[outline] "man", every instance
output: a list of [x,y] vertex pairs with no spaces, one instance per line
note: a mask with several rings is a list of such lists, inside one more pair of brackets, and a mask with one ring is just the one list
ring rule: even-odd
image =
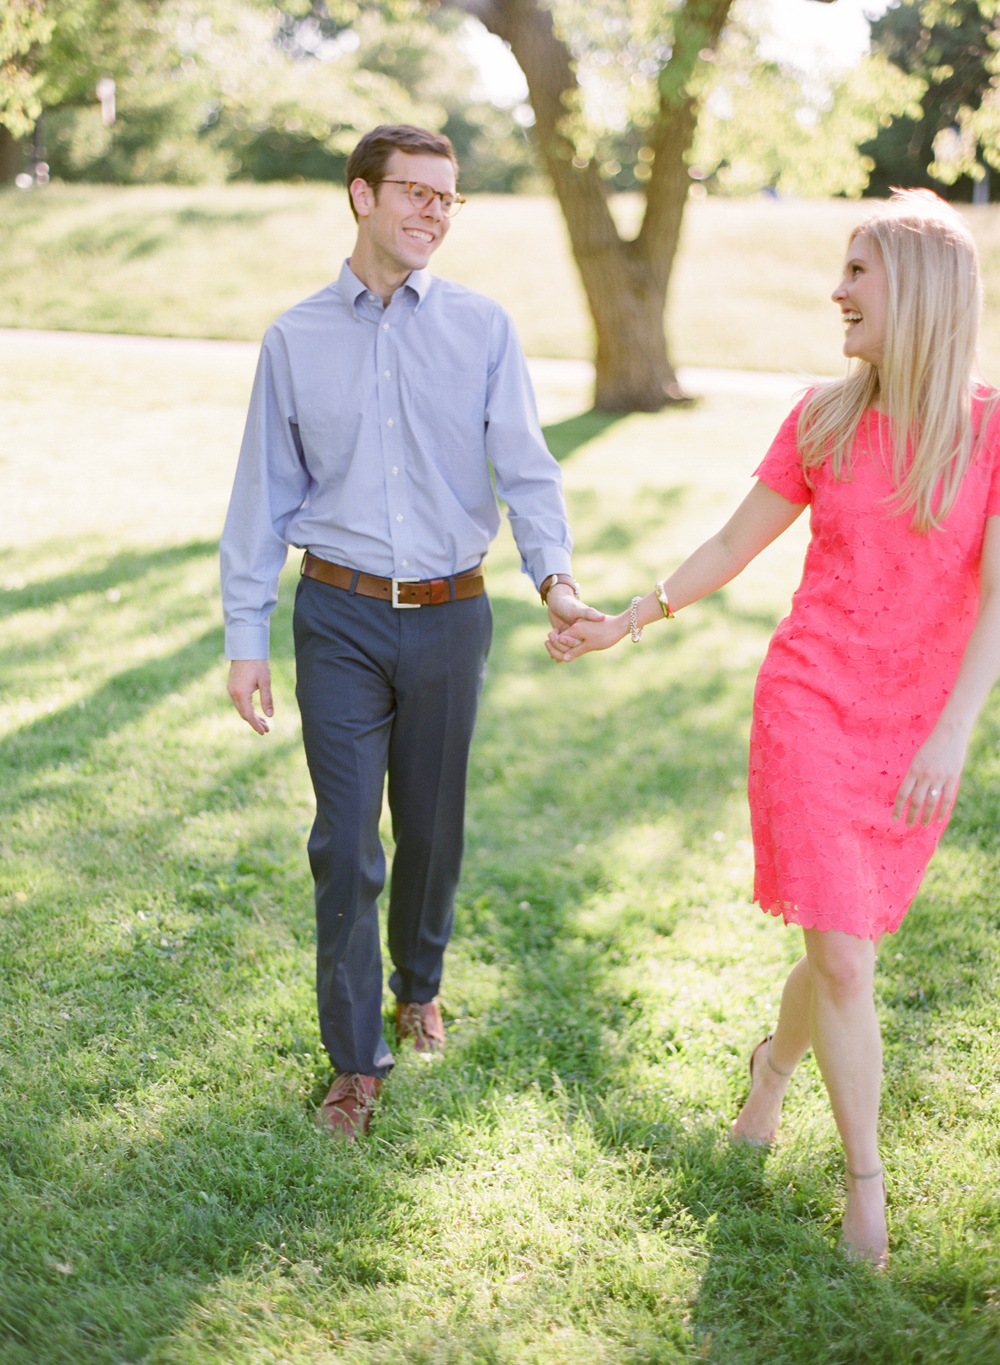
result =
[[432,1052],[445,1046],[437,997],[461,864],[467,760],[491,633],[491,615],[480,567],[500,520],[489,468],[506,503],[522,559],[557,627],[601,616],[578,599],[558,467],[544,445],[523,357],[510,320],[494,301],[429,275],[426,266],[464,200],[456,191],[457,162],[449,139],[411,126],[381,126],[363,137],[348,160],[346,177],[357,228],[357,242],[337,281],[281,316],[264,338],[221,551],[230,695],[240,715],[261,735],[273,711],[267,655],[268,625],[289,543],[306,549],[295,605],[296,692],[318,811],[308,844],[316,895],[318,1004],[322,1039],[337,1075],[317,1119],[331,1134],[352,1138],[364,1133],[392,1057],[381,1033],[382,976],[377,907],[386,867],[378,831],[386,773],[395,847],[389,917],[397,1034]]

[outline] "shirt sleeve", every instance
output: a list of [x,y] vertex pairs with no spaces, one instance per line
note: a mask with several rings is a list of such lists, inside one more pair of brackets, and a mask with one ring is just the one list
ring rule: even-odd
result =
[[292,515],[303,505],[310,484],[302,453],[287,354],[281,336],[272,327],[265,337],[257,367],[235,479],[220,546],[221,576],[227,659],[266,659],[269,651],[269,619],[277,602],[278,578],[286,560],[288,545],[284,532]]
[[571,573],[572,537],[568,521],[559,466],[546,446],[539,423],[533,390],[524,357],[511,318],[498,306],[491,320],[490,351],[486,414],[486,455],[493,468],[497,492],[507,505],[509,520],[521,557],[522,570],[530,576],[537,588],[551,573]]
[[809,503],[812,498],[812,490],[804,478],[797,436],[798,420],[805,398],[796,405],[785,419],[767,452],[763,461],[754,472],[754,476],[759,479],[768,487],[793,503]]

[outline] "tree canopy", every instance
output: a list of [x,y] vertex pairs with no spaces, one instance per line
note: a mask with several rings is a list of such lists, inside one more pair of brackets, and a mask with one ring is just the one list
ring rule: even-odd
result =
[[43,79],[34,68],[36,54],[50,39],[54,21],[50,13],[45,12],[42,0],[6,0],[0,11],[0,121],[14,137],[22,137],[31,131],[41,110],[39,94]]
[[997,0],[898,0],[871,24],[874,49],[897,69],[920,81],[924,89],[916,108],[894,118],[884,118],[876,135],[861,151],[874,161],[868,192],[885,195],[893,185],[925,186],[951,197],[968,199],[990,166],[1000,170],[1000,115],[996,90],[999,69],[1000,7]]
[[[44,0],[17,0],[33,23],[27,38],[23,22],[6,45],[13,50],[10,72],[0,75],[0,119],[14,136],[24,136],[44,108],[46,145],[53,172],[67,179],[186,182],[227,178],[339,178],[349,149],[366,128],[384,121],[409,121],[447,129],[470,164],[469,188],[510,189],[534,175],[526,138],[507,111],[496,109],[476,91],[477,75],[460,42],[463,19],[452,11],[427,12],[414,0],[282,0],[280,9],[260,0]],[[117,112],[113,125],[105,121],[95,93],[98,80],[115,80]]]

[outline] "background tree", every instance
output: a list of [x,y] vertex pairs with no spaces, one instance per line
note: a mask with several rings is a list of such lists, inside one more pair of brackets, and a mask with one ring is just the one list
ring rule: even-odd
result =
[[[535,118],[534,137],[540,162],[552,179],[597,333],[595,406],[608,411],[656,410],[683,397],[670,361],[664,327],[666,297],[692,177],[700,178],[695,142],[701,108],[716,84],[718,59],[728,46],[723,36],[734,0],[679,0],[668,7],[653,0],[555,0],[550,9],[542,0],[446,0],[473,15],[509,45],[524,73]],[[913,107],[914,87],[884,61],[838,92],[826,127],[835,131],[836,164],[811,178],[810,191],[859,193],[868,175],[851,139],[873,133],[877,117]],[[788,129],[767,128],[766,98],[791,80],[779,70],[761,71],[755,46],[751,42],[745,72],[756,106],[757,129],[733,121],[747,143],[769,136],[772,149]],[[639,232],[629,239],[619,231],[607,196],[610,183],[638,185],[645,199]],[[715,142],[706,136],[700,149],[711,158],[719,183],[740,159],[717,127]],[[791,146],[826,151],[800,120]],[[786,88],[783,98],[788,114],[805,102]],[[783,163],[787,175],[795,154],[790,151]],[[715,124],[729,123],[716,109]],[[740,105],[752,106],[736,88]],[[777,178],[772,164],[767,183]]]
[[[264,0],[53,0],[29,0],[44,26],[30,46],[22,40],[16,76],[31,83],[33,106],[13,132],[23,136],[42,109],[51,170],[62,179],[131,183],[157,181],[194,182],[210,179],[340,179],[348,152],[362,131],[378,122],[406,120],[448,129],[466,158],[469,188],[514,189],[535,175],[526,138],[510,116],[476,95],[477,72],[461,47],[461,30],[468,20],[455,11],[426,12],[416,0],[286,0],[279,9]],[[110,77],[116,81],[116,119],[105,123],[95,92],[99,80]]]
[[20,164],[18,140],[31,132],[41,110],[38,92],[42,79],[35,70],[35,62],[40,49],[51,36],[52,20],[43,10],[42,0],[5,0],[0,9],[0,183],[13,178]]
[[[666,294],[690,182],[686,157],[693,141],[707,69],[733,0],[687,0],[669,12],[644,0],[631,4],[574,4],[555,11],[534,0],[451,0],[508,43],[525,76],[535,117],[534,138],[540,161],[550,177],[564,217],[596,332],[595,406],[608,411],[656,410],[683,397],[667,352],[664,324]],[[642,224],[634,240],[623,239],[612,216],[605,182],[620,166],[605,157],[600,125],[587,106],[587,79],[615,63],[621,73],[616,123],[637,123],[644,133],[639,153],[648,169]]]
[[884,196],[893,185],[929,187],[949,198],[970,200],[977,182],[986,190],[1000,188],[1000,177],[992,175],[992,186],[985,182],[980,143],[996,146],[996,139],[989,134],[990,117],[974,118],[984,100],[993,96],[1000,23],[997,0],[899,0],[872,23],[872,47],[900,70],[925,83],[918,108],[894,119],[884,115],[877,135],[860,149],[874,161],[867,193]]
[[730,19],[716,53],[713,83],[703,105],[691,154],[695,164],[689,173],[715,194],[738,195],[770,190],[776,194],[810,198],[859,195],[866,190],[873,163],[859,147],[878,132],[882,120],[906,112],[919,119],[924,81],[906,74],[880,54],[865,57],[852,69],[826,80],[804,74],[788,62],[761,59],[759,35],[748,27],[737,12]]

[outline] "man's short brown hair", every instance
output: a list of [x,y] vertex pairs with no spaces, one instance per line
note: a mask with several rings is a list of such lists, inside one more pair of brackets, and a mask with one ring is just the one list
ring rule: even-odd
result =
[[[345,170],[345,178],[348,189],[355,179],[361,179],[374,187],[382,180],[388,161],[395,150],[411,154],[428,154],[440,156],[449,160],[458,175],[458,162],[452,143],[446,136],[415,126],[403,124],[399,125],[381,125],[363,135],[349,156]],[[358,216],[349,192],[350,208],[356,220]]]

